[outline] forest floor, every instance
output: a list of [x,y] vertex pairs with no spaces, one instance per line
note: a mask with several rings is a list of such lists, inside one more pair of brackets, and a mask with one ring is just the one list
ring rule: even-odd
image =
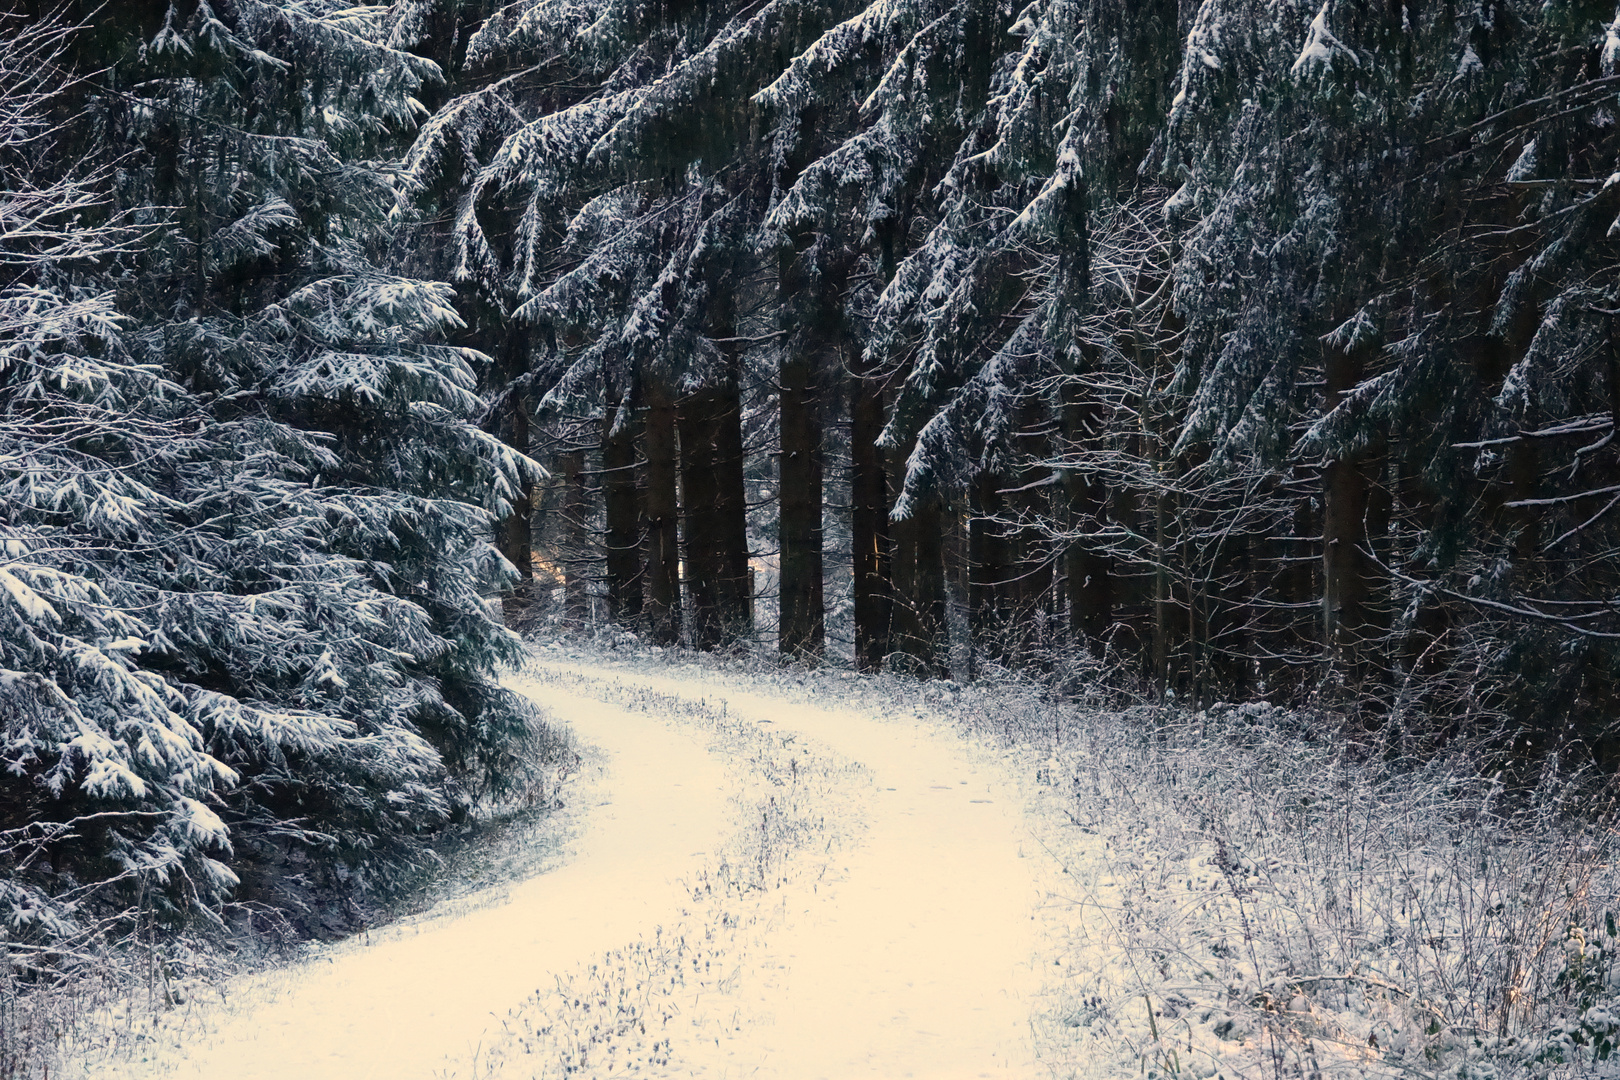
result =
[[1374,748],[1301,728],[1301,717],[1265,706],[1231,706],[1192,715],[1122,710],[1057,699],[1033,684],[1005,679],[972,686],[789,668],[650,649],[557,642],[537,645],[529,665],[508,680],[572,730],[583,760],[558,809],[490,847],[463,887],[425,912],[249,976],[183,987],[160,1009],[115,1004],[77,1026],[64,1055],[93,1077],[378,1080],[652,1076],[800,1080],[1008,1078],[1557,1077],[1620,1076],[1620,999],[1613,830],[1568,817],[1556,782],[1509,815],[1498,784],[1470,779],[1457,759],[1387,769]]

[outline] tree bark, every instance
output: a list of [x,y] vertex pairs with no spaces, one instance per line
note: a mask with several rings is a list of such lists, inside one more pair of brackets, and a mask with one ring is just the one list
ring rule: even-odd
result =
[[[1372,594],[1382,575],[1367,553],[1369,525],[1376,516],[1383,519],[1376,528],[1387,528],[1387,499],[1374,498],[1374,480],[1382,466],[1382,447],[1369,447],[1327,462],[1322,473],[1323,510],[1322,617],[1323,643],[1331,661],[1345,676],[1358,679],[1379,667],[1376,642],[1388,627],[1377,615]],[[1327,397],[1323,409],[1330,410],[1361,381],[1364,372],[1366,348],[1349,351],[1330,350],[1326,362]]]
[[1008,628],[1005,588],[1008,575],[1009,554],[1004,525],[998,518],[1003,509],[998,477],[989,472],[981,472],[976,478],[974,492],[974,512],[969,528],[969,597],[970,621],[976,653],[1003,663],[1007,658],[1004,635]]
[[823,583],[822,510],[823,469],[818,395],[812,358],[797,352],[784,358],[780,373],[779,543],[780,597],[779,651],[786,656],[819,661],[825,646]]
[[[1065,567],[1069,596],[1069,621],[1071,637],[1077,642],[1083,642],[1093,654],[1100,657],[1104,651],[1107,634],[1114,621],[1114,599],[1112,562],[1109,556],[1094,549],[1087,540],[1071,540],[1064,553]],[[1100,525],[1106,512],[1106,493],[1101,485],[1071,471],[1065,481],[1073,528],[1092,529]]]
[[916,544],[917,519],[914,515],[905,519],[890,519],[888,525],[891,547],[890,579],[891,599],[891,619],[889,629],[889,648],[893,655],[915,657],[922,626],[915,606]]
[[748,635],[751,592],[748,578],[745,497],[739,385],[734,373],[723,385],[698,391],[681,401],[678,411],[681,445],[682,484],[685,503],[685,561],[693,646],[710,651]]
[[[946,601],[941,511],[937,501],[930,499],[915,507],[909,518],[889,521],[892,540],[892,604],[891,651],[902,658],[908,673],[926,677],[942,677],[948,674],[945,661]],[[903,473],[897,462],[892,471],[897,477]]]
[[914,586],[913,603],[916,613],[916,647],[911,652],[927,675],[938,678],[948,678],[948,645],[942,509],[937,501],[931,500],[914,512],[916,567],[913,580]]
[[637,489],[636,412],[625,408],[621,424],[618,402],[610,402],[605,414],[602,439],[606,584],[609,617],[618,625],[632,627],[638,623],[643,609],[642,587],[640,502]]
[[1153,638],[1151,655],[1152,681],[1159,698],[1164,699],[1170,687],[1171,675],[1171,637],[1175,630],[1175,622],[1169,565],[1171,554],[1169,547],[1169,525],[1173,510],[1170,494],[1162,492],[1153,497],[1154,564],[1152,573],[1153,589]]
[[971,682],[975,677],[969,599],[971,572],[969,552],[970,515],[965,511],[966,499],[947,505],[941,515],[944,560],[944,583],[946,600],[943,662],[949,678]]
[[648,635],[656,645],[673,645],[680,641],[682,616],[679,574],[680,563],[678,526],[676,408],[666,388],[654,383],[648,387],[644,445],[646,454],[646,623]]
[[[1113,561],[1088,540],[1070,539],[1064,551],[1064,572],[1067,584],[1070,640],[1084,644],[1099,658],[1104,650],[1106,637],[1114,621]],[[1076,532],[1099,530],[1108,516],[1108,494],[1104,486],[1079,468],[1064,469],[1067,526]],[[1097,402],[1087,400],[1086,391],[1077,378],[1067,381],[1063,391],[1062,422],[1065,454],[1082,458],[1103,424]]]
[[1049,558],[1037,521],[1051,521],[1052,511],[1048,481],[1051,451],[1046,410],[1038,395],[1026,395],[1019,408],[1019,430],[1014,434],[1018,461],[1025,463],[1015,471],[1014,489],[1005,503],[1013,524],[1009,525],[1009,569],[1012,575],[1007,583],[1008,603],[1012,619],[1008,638],[1017,661],[1043,656],[1052,641],[1050,604],[1053,582],[1053,560]]
[[589,494],[586,481],[584,452],[573,448],[557,458],[557,467],[563,487],[560,511],[562,531],[560,558],[564,581],[564,622],[577,628],[587,625],[590,619],[590,590],[591,568],[594,561],[591,541],[588,534]]
[[881,382],[866,375],[858,349],[851,357],[851,485],[852,517],[854,657],[857,670],[867,672],[881,671],[889,646],[889,632],[892,615],[891,560],[886,473],[882,454],[875,443],[883,427],[884,413]]
[[[503,611],[508,625],[516,621],[532,599],[533,571],[532,544],[532,526],[534,495],[534,483],[529,477],[520,479],[516,493],[511,501],[511,512],[499,526],[498,545],[503,556],[517,568],[520,578],[515,588],[503,596]],[[509,398],[509,445],[525,455],[530,453],[530,425],[527,407],[520,393],[512,392]]]

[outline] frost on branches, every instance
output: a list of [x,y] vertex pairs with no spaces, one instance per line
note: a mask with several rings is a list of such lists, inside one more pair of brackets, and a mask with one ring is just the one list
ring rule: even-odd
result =
[[[397,194],[384,154],[423,111],[413,95],[439,76],[432,64],[392,46],[379,13],[320,4],[246,3],[168,9],[156,26],[117,10],[99,18],[97,41],[115,52],[81,60],[74,34],[39,23],[6,27],[4,186],[0,344],[0,859],[6,881],[0,914],[8,947],[25,957],[62,939],[113,928],[134,902],[172,919],[220,918],[233,898],[298,909],[389,887],[419,858],[431,830],[506,784],[521,784],[523,742],[544,732],[536,715],[494,683],[494,665],[515,655],[516,640],[490,618],[482,597],[511,572],[486,540],[518,477],[535,467],[476,428],[478,353],[443,343],[458,323],[447,287],[384,270]],[[44,57],[95,72],[65,87],[37,81]],[[117,159],[101,172],[79,162]]]

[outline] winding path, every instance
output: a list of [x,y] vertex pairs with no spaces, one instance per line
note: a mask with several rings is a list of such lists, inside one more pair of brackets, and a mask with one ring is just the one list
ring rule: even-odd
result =
[[710,1051],[724,1064],[714,1075],[802,1080],[915,1077],[933,1079],[1040,1076],[1028,1040],[1036,942],[1032,916],[1039,893],[1026,855],[1021,810],[991,766],[976,762],[957,738],[924,730],[911,720],[878,720],[857,710],[795,703],[694,676],[678,678],[570,663],[566,669],[595,678],[639,684],[668,695],[726,701],[728,710],[819,742],[866,766],[879,788],[862,844],[843,861],[843,880],[799,900],[782,927],[766,938],[762,961],[736,992],[749,1023],[739,1037]]
[[[1040,1076],[1027,1033],[1035,982],[1035,853],[1022,850],[1023,817],[993,766],[976,761],[959,741],[904,720],[878,720],[846,707],[819,708],[707,678],[564,661],[540,662],[561,673],[706,702],[822,745],[864,765],[877,787],[861,840],[815,885],[783,890],[774,919],[722,1001],[690,1002],[691,1011],[722,1009],[731,1019],[728,1038],[674,1048],[668,1076],[826,1080]],[[562,973],[651,934],[691,904],[683,884],[722,846],[731,827],[726,770],[696,740],[647,715],[515,676],[510,685],[534,695],[593,748],[600,775],[575,794],[596,793],[572,862],[511,888],[506,902],[429,918],[333,949],[322,960],[235,987],[228,1006],[202,1013],[205,1032],[127,1074],[246,1080],[401,1080],[484,1075],[478,1057],[511,1009]]]

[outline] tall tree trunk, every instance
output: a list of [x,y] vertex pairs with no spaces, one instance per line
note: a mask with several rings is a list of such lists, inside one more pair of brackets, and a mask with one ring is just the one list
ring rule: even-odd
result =
[[680,400],[677,415],[679,425],[684,568],[689,605],[688,618],[693,646],[709,651],[719,646],[725,640],[725,619],[719,598],[723,541],[720,534],[720,517],[716,505],[719,483],[713,467],[721,408],[718,391],[707,388]]
[[[889,629],[889,648],[892,655],[916,657],[917,641],[921,634],[921,623],[915,604],[916,549],[917,517],[914,513],[912,517],[898,520],[889,518],[888,529],[891,545],[890,577],[891,599],[891,619]],[[902,471],[891,462],[891,480]],[[888,501],[891,506],[894,500],[892,496]]]
[[701,390],[682,400],[678,410],[681,446],[682,485],[685,502],[685,563],[694,647],[708,650],[728,644],[748,635],[751,592],[748,575],[745,498],[739,381],[734,373],[723,385]]
[[966,499],[949,505],[941,514],[944,555],[944,580],[946,595],[946,614],[943,662],[950,678],[971,682],[975,677],[970,612],[971,564],[969,548],[969,515],[965,509]]
[[[946,674],[946,602],[941,511],[938,502],[932,498],[914,507],[911,517],[891,521],[893,609],[891,644],[893,652],[907,658],[908,673],[932,678]],[[904,455],[898,455],[890,469],[895,477],[903,475]]]
[[913,604],[916,614],[916,647],[909,651],[917,658],[924,673],[932,677],[945,678],[949,676],[948,656],[947,598],[945,581],[943,512],[938,502],[932,499],[914,512],[916,565],[913,581]]
[[779,652],[789,656],[819,660],[825,647],[823,587],[822,508],[823,471],[818,392],[813,373],[813,359],[799,352],[783,358],[780,375],[779,539],[780,598]]
[[1016,471],[1015,489],[1005,503],[1015,524],[1010,526],[1008,601],[1013,620],[1009,639],[1019,661],[1041,655],[1051,645],[1050,604],[1053,582],[1053,565],[1036,522],[1051,521],[1049,478],[1051,449],[1046,410],[1038,395],[1026,394],[1019,408],[1019,429],[1016,434],[1017,458],[1026,465]]
[[[534,495],[534,482],[526,476],[520,480],[516,493],[511,501],[511,511],[499,527],[499,547],[503,556],[516,567],[520,575],[518,585],[503,597],[503,610],[508,624],[514,623],[532,600],[533,583],[532,526]],[[513,448],[526,455],[530,453],[530,422],[526,403],[520,393],[514,391],[509,397],[508,422],[508,442]]]
[[[1067,582],[1070,636],[1073,641],[1085,644],[1097,657],[1103,654],[1105,638],[1114,621],[1113,561],[1091,541],[1071,538],[1064,552],[1064,571]],[[1098,531],[1108,516],[1108,493],[1103,484],[1081,469],[1071,468],[1063,472],[1068,527],[1076,532]],[[1099,404],[1087,398],[1087,391],[1076,377],[1064,384],[1062,422],[1065,454],[1083,457],[1103,425]]]
[[[1330,658],[1343,675],[1357,681],[1379,667],[1376,642],[1388,625],[1376,616],[1372,593],[1381,573],[1367,554],[1370,519],[1386,500],[1373,498],[1374,478],[1382,469],[1382,448],[1370,447],[1325,463],[1322,476],[1323,576],[1322,586],[1323,642]],[[1329,349],[1325,366],[1327,393],[1324,410],[1331,410],[1361,381],[1369,348],[1349,350]],[[1387,508],[1382,515],[1387,528]]]
[[1323,641],[1334,663],[1350,668],[1358,657],[1365,624],[1366,560],[1360,546],[1366,541],[1364,525],[1369,484],[1359,461],[1352,459],[1330,460],[1323,469]]
[[589,506],[590,502],[585,468],[584,451],[572,448],[558,457],[557,466],[563,488],[560,511],[562,530],[560,560],[564,578],[564,622],[577,628],[587,625],[590,619],[590,588],[591,570],[594,560],[588,527]]
[[1006,584],[1009,573],[1009,549],[1004,525],[999,518],[1004,508],[1000,489],[1000,477],[988,471],[981,471],[975,480],[973,515],[969,528],[969,598],[970,620],[976,653],[1000,662],[1008,660],[1005,635],[1008,631],[1009,613],[1006,606]]
[[676,408],[666,388],[653,382],[647,388],[647,406],[644,441],[646,456],[646,609],[647,631],[652,641],[660,646],[679,643],[682,618],[679,572],[680,563],[678,521],[676,426]]
[[721,542],[720,604],[723,608],[727,642],[745,640],[753,634],[753,584],[749,561],[745,453],[742,429],[741,360],[739,352],[730,356],[730,379],[723,389],[721,414],[717,434],[717,453],[713,465],[717,478],[717,496],[715,504]]
[[881,670],[888,649],[892,607],[891,578],[892,573],[886,473],[883,456],[876,443],[885,421],[881,381],[866,375],[859,350],[852,350],[850,387],[851,399],[851,486],[852,518],[854,657],[857,670],[868,672]]
[[[1114,594],[1112,560],[1083,538],[1068,542],[1064,557],[1069,597],[1069,622],[1071,637],[1077,642],[1082,642],[1099,658],[1105,647],[1106,636],[1113,623]],[[1101,524],[1106,510],[1106,493],[1102,485],[1072,470],[1066,478],[1066,489],[1073,528],[1092,531]]]
[[617,402],[610,402],[605,414],[602,441],[604,510],[605,514],[605,567],[609,618],[619,625],[629,627],[637,624],[643,609],[641,560],[640,555],[641,527],[636,468],[637,413],[626,407],[622,414]]
[[1170,521],[1173,514],[1172,496],[1163,490],[1153,497],[1154,564],[1152,574],[1153,620],[1152,665],[1151,678],[1156,691],[1162,701],[1170,687],[1172,645],[1170,640],[1177,629],[1171,589],[1170,559]]

